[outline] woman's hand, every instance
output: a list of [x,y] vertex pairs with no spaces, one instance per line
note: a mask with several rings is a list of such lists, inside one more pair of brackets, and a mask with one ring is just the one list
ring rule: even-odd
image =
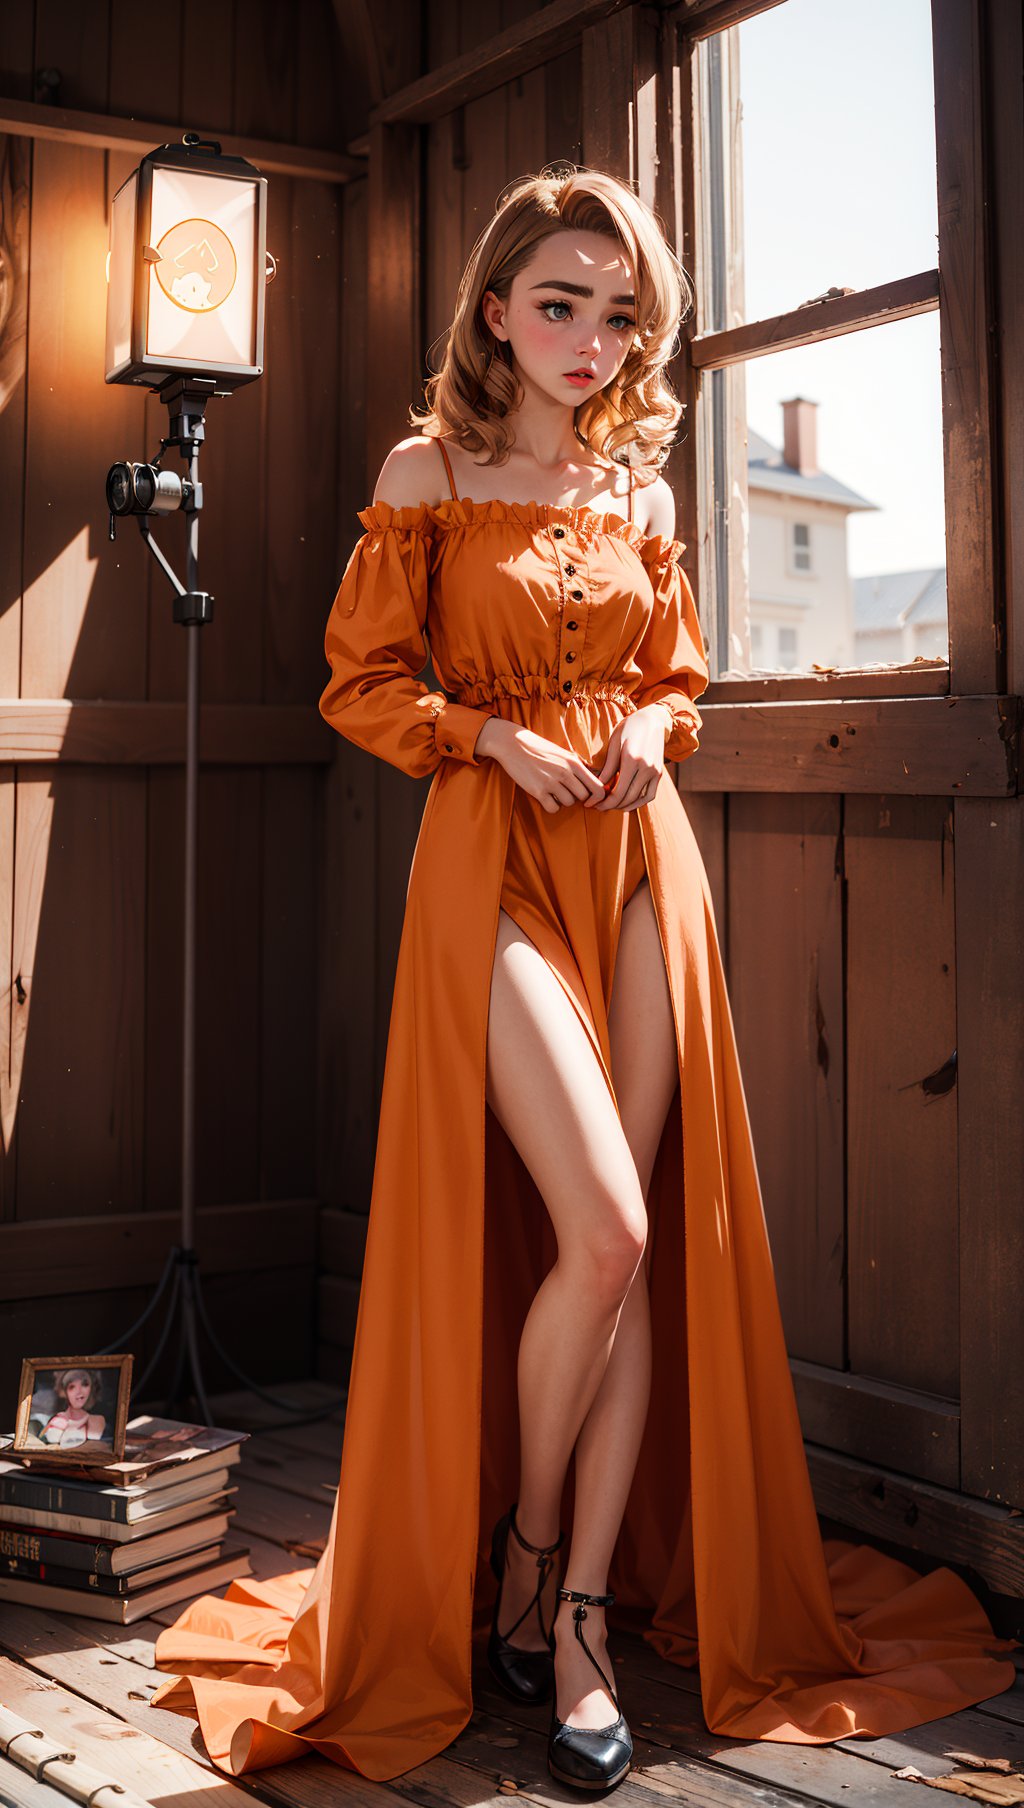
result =
[[546,811],[552,814],[565,805],[604,798],[605,786],[579,756],[522,726],[495,715],[485,723],[473,749],[478,756],[493,758],[523,790],[539,801]]
[[666,706],[653,704],[632,712],[617,723],[610,738],[603,767],[598,776],[601,787],[600,801],[588,799],[586,806],[599,810],[612,809],[631,810],[651,803],[664,770],[664,751],[672,720]]

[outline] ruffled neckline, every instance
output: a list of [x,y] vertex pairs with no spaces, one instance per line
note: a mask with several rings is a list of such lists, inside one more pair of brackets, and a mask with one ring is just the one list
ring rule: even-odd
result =
[[443,531],[497,521],[518,525],[529,531],[553,525],[563,525],[590,547],[602,538],[618,538],[633,546],[647,562],[659,562],[668,556],[675,560],[685,549],[685,543],[668,536],[646,535],[639,526],[615,512],[594,510],[586,506],[558,505],[535,501],[519,503],[492,499],[478,502],[469,497],[445,498],[437,505],[422,503],[395,508],[380,500],[357,513],[366,530],[395,528],[427,533],[436,527]]

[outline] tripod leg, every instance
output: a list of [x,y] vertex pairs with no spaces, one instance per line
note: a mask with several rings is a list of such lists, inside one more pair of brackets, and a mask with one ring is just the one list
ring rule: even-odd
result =
[[165,1416],[169,1418],[173,1416],[173,1410],[178,1401],[185,1364],[185,1345],[183,1336],[179,1334],[177,1345],[173,1376],[166,1397],[164,1409]]
[[184,1335],[188,1358],[188,1363],[202,1420],[209,1426],[213,1426],[215,1422],[206,1392],[201,1363],[197,1330],[197,1308],[201,1311],[198,1267],[192,1262],[184,1273],[182,1294]]
[[134,1395],[141,1398],[166,1346],[176,1315],[176,1310],[181,1288],[181,1271],[179,1266],[175,1265],[165,1320],[155,1348],[143,1373],[135,1383],[132,1391]]
[[[133,1339],[155,1312],[171,1279],[177,1280],[179,1250],[175,1247],[169,1251],[159,1282],[153,1295],[139,1318],[111,1344],[96,1353],[104,1355],[112,1354],[122,1345]],[[173,1300],[170,1310],[173,1311]]]

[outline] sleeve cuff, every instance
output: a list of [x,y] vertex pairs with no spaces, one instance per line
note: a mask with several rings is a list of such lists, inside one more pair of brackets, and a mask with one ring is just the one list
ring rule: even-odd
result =
[[668,704],[672,717],[672,727],[666,739],[665,759],[681,763],[697,750],[702,718],[695,704],[689,699],[684,699],[678,704]]
[[702,725],[702,718],[696,704],[682,692],[675,691],[670,694],[645,699],[637,699],[639,707],[647,707],[656,704],[666,713],[666,731],[664,759],[681,762],[697,749],[699,732]]
[[477,709],[447,700],[435,716],[435,742],[438,753],[443,757],[457,758],[476,767],[483,762],[475,756],[474,748],[484,723],[491,719],[494,712]]

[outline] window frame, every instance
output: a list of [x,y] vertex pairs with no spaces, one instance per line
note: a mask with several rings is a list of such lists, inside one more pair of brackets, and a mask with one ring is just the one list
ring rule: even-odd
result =
[[[990,216],[986,205],[983,40],[984,0],[931,0],[938,209],[938,266],[721,331],[700,331],[697,313],[687,323],[673,375],[686,409],[684,435],[669,464],[681,507],[677,534],[687,544],[690,579],[701,595],[700,517],[722,540],[722,523],[714,523],[707,450],[700,447],[701,390],[711,373],[741,361],[935,310],[939,313],[949,660],[777,675],[712,678],[703,698],[706,704],[892,697],[1006,694],[1006,608],[997,537],[995,385],[992,368]],[[681,142],[677,166],[679,253],[702,293],[700,259],[707,254],[696,126],[698,44],[787,0],[688,0],[668,11],[674,40],[667,53],[676,70],[673,112]]]

